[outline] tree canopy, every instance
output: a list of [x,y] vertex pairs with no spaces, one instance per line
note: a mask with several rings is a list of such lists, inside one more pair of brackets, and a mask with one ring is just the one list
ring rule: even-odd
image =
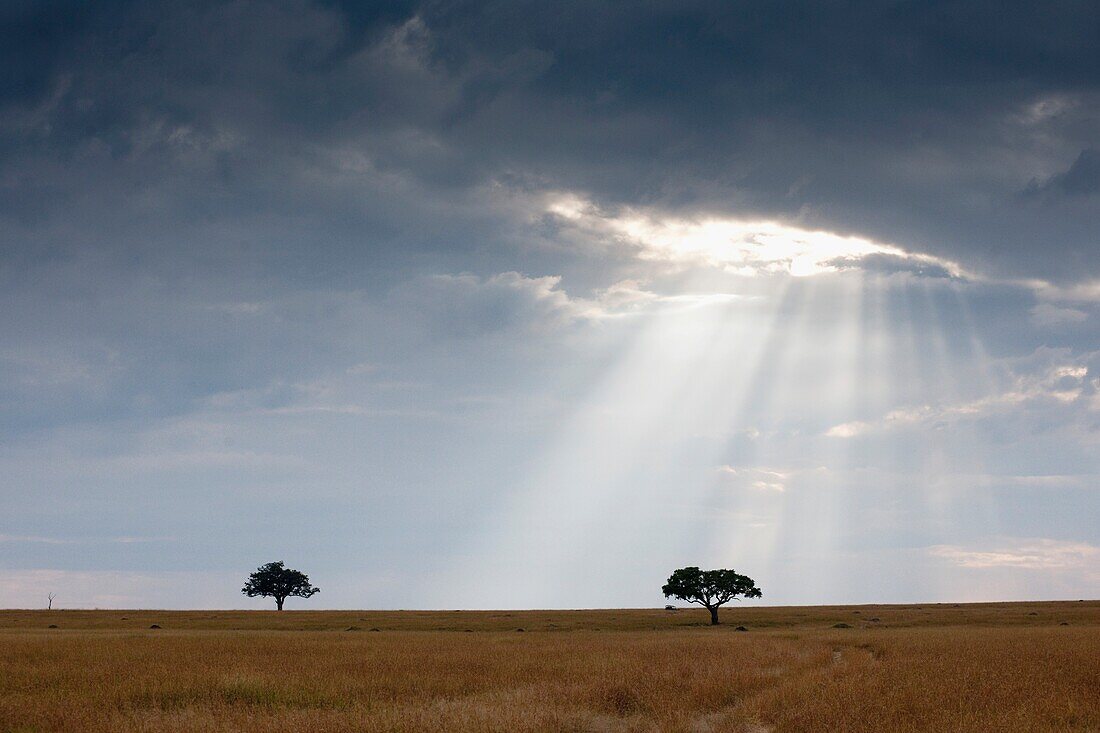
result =
[[260,566],[255,572],[251,573],[241,592],[249,597],[272,597],[276,600],[277,610],[282,610],[285,599],[291,596],[306,598],[320,592],[320,588],[312,586],[307,575],[297,570],[286,568],[281,560]]
[[718,607],[738,597],[751,598],[758,598],[763,595],[751,577],[742,575],[731,569],[702,570],[697,567],[692,566],[675,570],[662,589],[664,595],[704,606],[710,611],[712,625],[718,625]]

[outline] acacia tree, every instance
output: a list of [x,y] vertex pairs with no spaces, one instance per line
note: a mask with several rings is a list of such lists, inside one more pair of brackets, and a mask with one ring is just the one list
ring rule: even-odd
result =
[[283,610],[284,600],[290,596],[308,598],[320,592],[319,588],[311,586],[308,576],[297,570],[286,568],[282,561],[268,563],[259,567],[255,572],[251,573],[241,592],[249,597],[274,597],[279,611]]
[[719,625],[718,607],[739,596],[747,598],[759,598],[763,594],[750,577],[736,573],[733,569],[720,569],[703,571],[693,566],[679,569],[673,572],[662,589],[665,597],[675,597],[681,600],[702,605],[710,611],[712,625]]

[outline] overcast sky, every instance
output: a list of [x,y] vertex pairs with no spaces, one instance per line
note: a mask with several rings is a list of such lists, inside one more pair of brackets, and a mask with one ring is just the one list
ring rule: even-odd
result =
[[1087,2],[549,2],[15,2],[0,11],[0,606],[99,607],[268,607],[238,592],[248,571],[272,559],[306,571],[323,593],[287,607],[434,608],[656,606],[667,574],[680,566],[732,567],[757,579],[767,604],[1081,598],[1100,594],[1100,6]]

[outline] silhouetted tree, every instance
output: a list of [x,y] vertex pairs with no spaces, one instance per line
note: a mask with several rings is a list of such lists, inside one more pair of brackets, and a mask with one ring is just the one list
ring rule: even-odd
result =
[[729,569],[722,569],[703,571],[696,567],[686,567],[674,571],[662,589],[665,597],[675,597],[681,600],[702,605],[710,611],[712,625],[719,625],[718,607],[739,596],[747,598],[759,598],[763,594],[751,578]]
[[48,610],[52,610],[52,603],[55,599],[55,594],[53,593],[49,593],[48,596]]
[[320,592],[319,588],[311,586],[308,576],[302,572],[284,567],[284,563],[280,561],[264,564],[252,573],[241,592],[249,597],[274,597],[278,610],[282,610],[286,598],[292,596],[307,598]]

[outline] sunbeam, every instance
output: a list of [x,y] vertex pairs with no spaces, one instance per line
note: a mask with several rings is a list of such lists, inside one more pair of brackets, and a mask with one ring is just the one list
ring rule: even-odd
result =
[[[664,526],[669,517],[697,512],[699,499],[706,493],[719,452],[716,448],[736,420],[733,412],[762,356],[767,334],[774,329],[786,286],[783,282],[774,296],[710,302],[690,310],[670,309],[654,314],[614,366],[610,367],[578,411],[558,428],[558,434],[529,472],[529,478],[496,509],[452,577],[466,577],[477,568],[507,580],[507,591],[497,597],[479,596],[476,603],[505,606],[550,604],[568,590],[574,598],[580,587],[598,587],[601,574],[613,572],[601,563],[609,548],[635,544],[642,578],[648,577],[641,560],[674,549],[679,539]],[[671,469],[685,460],[699,461],[693,478],[675,480]]]

